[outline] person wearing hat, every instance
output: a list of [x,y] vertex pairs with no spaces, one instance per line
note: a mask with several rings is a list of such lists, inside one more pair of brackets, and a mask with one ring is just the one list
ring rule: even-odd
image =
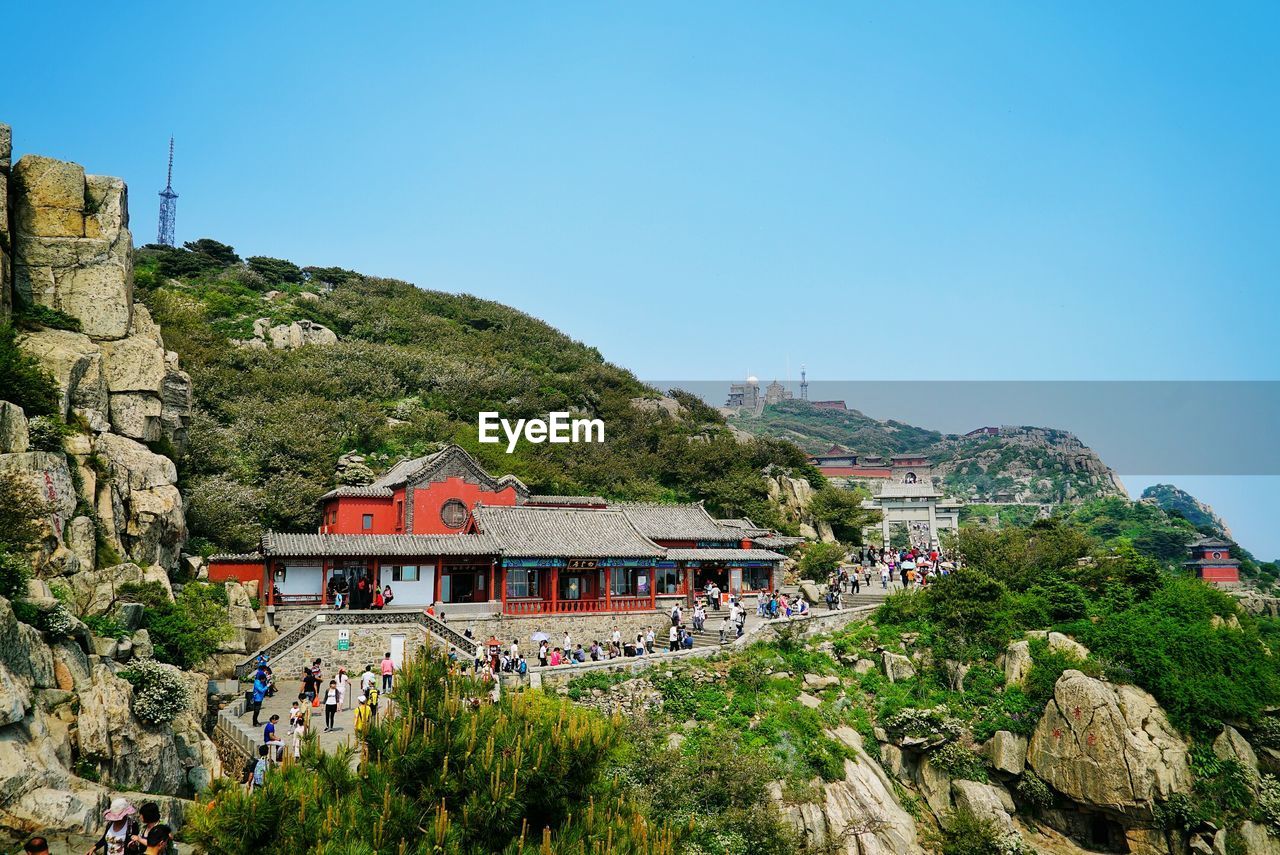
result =
[[104,812],[105,828],[103,834],[90,851],[89,855],[101,851],[108,855],[132,855],[130,848],[133,836],[138,832],[138,823],[133,818],[137,811],[128,800],[122,797],[117,797],[112,801],[108,810]]

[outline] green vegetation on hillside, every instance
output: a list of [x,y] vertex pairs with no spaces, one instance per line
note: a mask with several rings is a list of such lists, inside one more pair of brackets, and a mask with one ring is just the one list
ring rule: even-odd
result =
[[766,798],[767,771],[753,756],[734,753],[735,744],[700,742],[702,751],[672,749],[658,731],[574,706],[571,702],[536,691],[504,692],[499,704],[471,702],[488,694],[488,687],[451,673],[446,659],[422,655],[398,675],[395,716],[384,716],[369,735],[369,762],[353,774],[347,753],[325,755],[309,744],[301,761],[269,771],[264,786],[251,794],[229,779],[214,782],[211,807],[197,812],[184,832],[190,841],[214,855],[283,852],[503,853],[507,855],[614,853],[743,852],[776,855],[792,851]]
[[[195,545],[240,550],[253,547],[262,528],[306,530],[318,522],[315,500],[334,485],[334,465],[342,452],[361,451],[376,465],[429,452],[440,442],[457,441],[496,474],[513,472],[538,493],[586,493],[637,500],[705,500],[713,514],[750,517],[760,524],[788,528],[769,499],[761,469],[773,464],[822,481],[793,444],[767,439],[737,443],[716,413],[679,395],[686,408],[680,418],[635,407],[631,399],[657,396],[627,372],[605,362],[597,350],[572,340],[525,313],[472,296],[449,294],[336,269],[302,268],[303,283],[289,261],[256,258],[241,264],[231,247],[205,239],[182,249],[145,248],[136,255],[136,288],[193,379],[197,403],[187,451],[178,461]],[[604,445],[520,445],[514,453],[475,441],[479,410],[497,410],[510,419],[545,416],[551,410],[568,410],[602,418],[607,426]],[[276,324],[308,319],[334,330],[340,343],[285,351],[237,346],[233,340],[249,339],[258,317]]]

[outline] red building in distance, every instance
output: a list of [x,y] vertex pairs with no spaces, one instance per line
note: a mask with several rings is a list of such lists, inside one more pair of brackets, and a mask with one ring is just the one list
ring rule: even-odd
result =
[[1191,559],[1183,564],[1199,578],[1207,582],[1228,587],[1233,587],[1239,585],[1239,561],[1231,557],[1231,543],[1220,538],[1204,536],[1189,544]]

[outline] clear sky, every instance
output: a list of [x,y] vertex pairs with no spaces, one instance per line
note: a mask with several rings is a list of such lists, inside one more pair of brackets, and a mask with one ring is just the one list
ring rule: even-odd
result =
[[[1278,379],[1274,338],[1280,264],[1280,53],[1274,49],[1280,5],[1161,2],[1140,4],[917,3],[904,10],[877,3],[397,4],[314,3],[93,4],[17,3],[5,13],[7,84],[0,96],[0,120],[15,125],[15,149],[63,157],[129,180],[137,242],[152,240],[169,134],[177,136],[178,239],[214,236],[248,253],[337,265],[500,300],[544,318],[645,378],[775,376],[806,362],[812,379]],[[1232,522],[1242,540],[1264,554],[1280,554],[1280,537],[1270,527],[1274,490],[1246,489],[1269,499],[1266,516]]]

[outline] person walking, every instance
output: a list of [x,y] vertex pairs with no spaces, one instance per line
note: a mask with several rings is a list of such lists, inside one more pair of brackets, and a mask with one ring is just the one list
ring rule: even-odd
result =
[[391,657],[391,653],[387,651],[381,664],[382,688],[383,693],[389,693],[392,687],[393,677],[396,667],[394,662]]
[[344,709],[350,710],[351,706],[350,679],[345,668],[340,668],[337,677],[338,701],[340,706],[345,703]]
[[291,724],[291,741],[292,755],[295,761],[301,759],[301,750],[306,732],[307,720],[305,716],[300,716]]
[[263,701],[266,696],[269,689],[269,683],[264,675],[255,676],[250,696],[250,707],[252,711],[252,726],[255,728],[259,726],[259,717]]
[[374,676],[372,663],[370,664],[362,674],[360,681],[360,690],[361,694],[366,695],[375,686],[377,678]]
[[324,696],[325,720],[324,732],[333,732],[335,729],[336,713],[339,705],[339,693],[337,680],[331,680]]
[[669,652],[677,652],[679,649],[679,638],[678,625],[674,623],[670,626],[669,635]]

